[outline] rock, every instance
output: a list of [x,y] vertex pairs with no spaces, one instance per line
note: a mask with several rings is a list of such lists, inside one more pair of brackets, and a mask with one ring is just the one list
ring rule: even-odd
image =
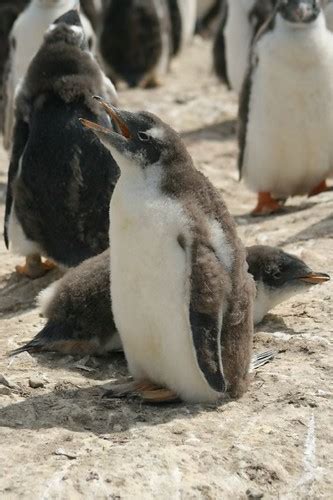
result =
[[40,379],[36,377],[33,377],[29,378],[29,386],[34,389],[39,388],[40,388],[44,387],[44,382]]
[[8,388],[13,388],[16,386],[10,382],[3,374],[0,374],[0,385],[2,385]]
[[256,491],[248,489],[246,492],[247,498],[250,500],[259,500],[263,498],[264,496],[264,494],[258,491]]
[[4,387],[0,387],[0,395],[10,395],[11,393],[11,391],[9,387],[3,386]]
[[54,454],[58,456],[62,456],[66,457],[71,460],[73,460],[77,458],[77,455],[74,453],[65,451],[65,450],[61,448],[57,448],[59,449],[55,450]]

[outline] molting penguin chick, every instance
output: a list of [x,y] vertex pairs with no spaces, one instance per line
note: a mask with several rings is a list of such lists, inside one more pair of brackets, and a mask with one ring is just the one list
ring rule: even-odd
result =
[[252,42],[256,34],[272,13],[277,0],[225,0],[221,10],[221,21],[214,40],[213,51],[214,70],[218,77],[231,88],[238,93],[240,93],[249,62],[249,53]]
[[[15,350],[12,354],[27,351],[31,352],[52,351],[68,354],[75,354],[106,355],[113,351],[122,349],[121,341],[114,323],[110,294],[110,252],[107,250],[99,255],[88,259],[75,268],[68,270],[64,277],[41,292],[38,300],[43,316],[47,318],[47,323],[43,328],[30,342]],[[285,300],[298,293],[308,290],[310,286],[330,280],[327,274],[312,272],[307,265],[296,257],[286,253],[279,248],[257,245],[246,248],[247,254],[248,271],[254,277],[256,288],[256,294],[254,302],[254,324],[258,323],[269,310]]]
[[[13,129],[14,125],[14,109],[15,95],[17,91],[17,87],[25,75],[29,65],[32,59],[43,42],[43,36],[49,25],[66,12],[74,8],[79,5],[78,0],[32,0],[29,5],[19,16],[14,23],[10,36],[10,43],[11,47],[5,84],[5,110],[4,133],[4,145],[5,149],[10,149]],[[90,23],[83,13],[79,15],[86,35],[89,47],[93,48],[95,36]]]
[[285,0],[278,3],[275,15],[266,31],[261,34],[253,48],[252,61],[241,95],[239,111],[239,167],[241,174],[249,188],[258,193],[258,202],[253,215],[263,215],[278,211],[281,207],[277,199],[296,195],[317,194],[326,189],[326,179],[332,171],[333,145],[331,134],[333,127],[333,108],[329,105],[333,100],[333,35],[326,27],[320,0]]
[[277,305],[297,294],[309,290],[313,285],[322,284],[331,278],[326,274],[312,271],[302,260],[285,252],[279,248],[261,245],[255,245],[257,246],[247,247],[247,260],[249,267],[249,272],[253,275],[256,285],[256,297],[254,303],[254,324],[259,323],[268,312]]
[[105,126],[110,124],[109,118],[90,96],[95,93],[114,96],[114,89],[90,54],[77,11],[73,10],[58,19],[45,35],[44,43],[31,63],[16,101],[16,125],[14,131],[14,140],[8,176],[5,222],[5,243],[14,252],[27,258],[25,267],[18,266],[17,271],[33,278],[38,277],[46,271],[40,259],[43,255],[64,266],[75,266],[83,260],[99,253],[108,247],[108,208],[111,195],[118,176],[118,167],[109,153],[96,139],[95,135],[84,131],[78,119],[83,116],[92,119]]
[[130,87],[150,87],[158,85],[160,76],[164,76],[168,69],[171,51],[170,26],[170,21],[167,2],[156,0],[113,0],[104,7],[103,23],[99,43],[100,52],[103,58],[107,73],[111,75],[113,80],[123,79]]
[[226,391],[238,397],[247,389],[251,356],[253,327],[252,313],[254,289],[253,280],[247,272],[244,249],[237,235],[235,225],[219,194],[206,177],[194,168],[192,160],[178,134],[154,115],[146,112],[132,113],[115,109],[102,101],[103,106],[117,124],[119,133],[103,129],[96,124],[84,121],[85,125],[92,129],[114,156],[121,170],[120,178],[116,186],[110,207],[111,292],[114,319],[122,341],[130,372],[135,381],[131,389],[142,390],[144,399],[167,401],[179,397],[185,401],[200,402],[217,401]]

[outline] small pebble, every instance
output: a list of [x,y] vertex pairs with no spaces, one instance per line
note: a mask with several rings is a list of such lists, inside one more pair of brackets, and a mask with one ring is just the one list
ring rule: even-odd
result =
[[11,393],[11,391],[9,387],[8,387],[2,386],[4,387],[0,387],[0,395],[10,395]]
[[40,388],[44,387],[44,382],[40,379],[39,378],[31,377],[29,380],[29,386],[32,388],[37,389],[35,388]]

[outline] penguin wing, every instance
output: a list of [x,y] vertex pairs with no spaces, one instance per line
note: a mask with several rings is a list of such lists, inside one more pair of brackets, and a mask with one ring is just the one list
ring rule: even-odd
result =
[[3,122],[2,126],[3,134],[3,142],[5,150],[9,150],[11,146],[13,126],[14,124],[14,111],[15,91],[13,79],[12,67],[13,49],[11,49],[10,54],[5,66],[3,78]]
[[230,90],[230,83],[228,79],[226,58],[225,51],[226,49],[225,44],[224,31],[227,19],[228,14],[228,10],[227,3],[222,6],[221,18],[215,38],[213,46],[213,64],[214,70],[216,74],[221,80],[225,82]]
[[5,214],[4,233],[5,244],[8,250],[9,245],[8,234],[8,224],[13,202],[13,184],[17,176],[19,168],[20,161],[24,151],[29,135],[29,127],[28,123],[21,119],[18,119],[14,129],[13,138],[13,146],[9,168],[8,173]]
[[222,314],[225,282],[224,278],[228,279],[225,272],[223,265],[217,256],[213,248],[201,242],[194,242],[192,246],[192,264],[190,310],[189,313],[193,343],[199,367],[210,387],[218,392],[225,392],[226,385],[223,373],[221,345],[222,319]]

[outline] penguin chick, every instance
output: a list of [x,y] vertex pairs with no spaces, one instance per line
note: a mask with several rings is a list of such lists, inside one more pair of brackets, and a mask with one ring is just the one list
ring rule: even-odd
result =
[[[47,322],[43,329],[29,342],[11,353],[14,354],[25,351],[34,352],[49,351],[74,354],[106,355],[113,351],[123,349],[114,322],[110,294],[110,253],[107,249],[102,254],[88,259],[75,268],[69,270],[64,277],[51,285],[40,293],[38,300],[43,316],[47,318]],[[254,324],[259,323],[272,308],[298,293],[304,292],[313,286],[329,280],[329,275],[322,273],[314,272],[300,259],[275,247],[257,245],[246,248],[247,254],[248,271],[255,279],[256,291],[254,303]]]
[[219,193],[204,175],[195,169],[191,158],[178,134],[154,115],[146,112],[132,113],[114,108],[101,101],[102,105],[117,124],[119,134],[83,119],[83,124],[94,132],[114,156],[121,172],[110,206],[111,297],[115,323],[120,334],[130,373],[135,380],[132,389],[142,390],[143,399],[163,402],[179,398],[191,402],[203,402],[216,401],[228,391],[233,397],[241,396],[248,386],[252,344],[253,324],[252,316],[254,284],[247,271],[244,248],[237,235],[235,225]]
[[13,149],[9,168],[5,220],[5,240],[7,248],[26,258],[26,266],[17,266],[17,271],[32,278],[40,277],[50,266],[48,261],[44,266],[41,261],[41,254],[64,266],[72,266],[108,248],[108,208],[111,194],[118,177],[118,167],[109,153],[96,139],[94,135],[83,130],[77,117],[85,116],[105,126],[110,124],[109,118],[90,96],[95,93],[108,95],[109,89],[104,76],[97,63],[91,56],[77,11],[73,10],[58,19],[45,35],[44,43],[31,63],[17,99]]
[[258,201],[252,215],[263,215],[273,213],[281,209],[278,199],[296,195],[315,195],[326,189],[326,180],[332,170],[333,145],[330,132],[333,128],[333,110],[329,103],[333,102],[333,35],[326,27],[320,0],[287,0],[278,3],[274,17],[266,30],[261,33],[253,49],[251,66],[244,84],[239,106],[239,167],[241,175],[249,188],[257,193]]
[[248,271],[254,278],[256,285],[256,297],[254,303],[254,324],[259,323],[268,312],[276,306],[293,296],[299,293],[306,291],[314,285],[321,284],[331,279],[327,274],[312,271],[303,261],[295,256],[285,252],[279,248],[261,245],[256,245],[251,247],[247,247],[247,260],[249,267]]
[[228,87],[240,93],[249,62],[249,54],[251,45],[254,38],[262,26],[272,14],[277,0],[224,0],[221,10],[221,17],[219,27],[216,34],[213,46],[213,60],[215,73]]
[[108,73],[114,81],[120,79],[125,81],[129,87],[152,87],[158,85],[160,77],[165,75],[168,70],[171,50],[170,27],[170,21],[167,3],[156,0],[113,0],[105,6],[101,33],[99,41],[99,48]]
[[[74,8],[79,4],[77,0],[32,0],[26,9],[19,15],[14,24],[10,34],[10,52],[6,74],[4,94],[5,101],[4,138],[4,146],[8,151],[12,145],[12,136],[14,125],[14,113],[15,97],[17,88],[25,74],[32,59],[42,44],[44,34],[48,27],[58,18],[66,12]],[[81,21],[86,35],[88,44],[91,49],[94,45],[95,36],[90,23],[84,14],[80,14]]]

